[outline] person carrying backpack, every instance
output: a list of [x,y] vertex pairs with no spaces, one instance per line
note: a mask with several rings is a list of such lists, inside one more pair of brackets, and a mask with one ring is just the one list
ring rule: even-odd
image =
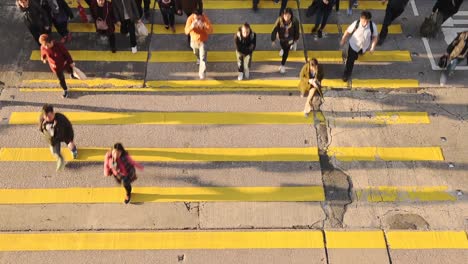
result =
[[355,61],[360,54],[364,54],[368,51],[372,53],[375,49],[378,40],[378,36],[377,27],[371,20],[372,16],[369,11],[362,11],[360,19],[352,23],[347,29],[340,42],[341,47],[346,48],[345,45],[349,38],[349,44],[346,61],[346,65],[342,79],[346,83],[350,77],[352,73]]
[[249,79],[249,72],[252,59],[252,54],[256,47],[256,35],[251,29],[249,24],[247,23],[239,27],[238,31],[235,35],[236,55],[239,75],[238,76],[238,81],[243,80],[243,78]]
[[447,48],[446,53],[443,55],[447,57],[447,65],[445,70],[441,74],[440,81],[440,85],[443,86],[447,83],[448,77],[452,75],[457,65],[465,59],[467,59],[467,65],[468,63],[468,31],[464,31],[459,33],[455,39],[451,42]]

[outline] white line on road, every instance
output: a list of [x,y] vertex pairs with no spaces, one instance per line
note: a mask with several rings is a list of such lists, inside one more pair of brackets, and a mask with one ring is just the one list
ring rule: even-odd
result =
[[412,5],[413,12],[415,16],[419,16],[419,11],[418,13],[417,7],[415,1],[416,0],[413,0],[409,1],[411,2],[411,7]]
[[[468,11],[460,11],[456,13],[455,16],[468,16]],[[415,0],[411,0],[413,1]]]
[[[427,52],[428,57],[430,61],[432,70],[439,71],[444,70],[440,68],[439,68],[437,64],[436,63],[431,50],[430,47],[428,39],[423,37],[422,40],[424,45]],[[457,70],[468,70],[468,66],[458,66],[454,69]]]

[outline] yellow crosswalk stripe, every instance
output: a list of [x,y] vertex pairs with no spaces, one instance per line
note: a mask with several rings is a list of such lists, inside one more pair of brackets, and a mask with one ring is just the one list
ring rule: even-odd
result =
[[[91,23],[69,23],[68,28],[70,32],[83,33],[91,33],[96,32],[95,24]],[[213,34],[235,34],[241,25],[239,24],[213,24]],[[272,24],[251,24],[251,27],[254,32],[258,34],[271,34],[273,26]],[[153,34],[174,34],[170,29],[166,29],[163,24],[153,24]],[[339,34],[338,24],[328,24],[324,30],[324,32],[331,34]],[[388,29],[388,34],[402,34],[402,29],[400,24],[396,24],[394,25],[390,25]],[[184,35],[184,29],[185,25],[181,24],[176,24],[176,34]],[[304,32],[309,33],[312,29],[314,25],[312,24],[303,24]],[[151,30],[152,24],[144,24],[150,32]],[[381,30],[382,24],[377,25],[379,31]],[[118,28],[117,26],[115,32],[120,32],[119,26]],[[343,28],[347,28],[348,25],[342,25]],[[55,28],[52,30],[56,31]]]
[[392,89],[411,88],[415,88],[419,87],[419,81],[415,79],[353,79],[352,82],[352,88],[359,89],[359,88],[366,89]]
[[334,157],[338,160],[347,162],[348,161],[376,161],[380,160],[385,161],[443,161],[444,159],[441,148],[439,147],[330,147],[328,150],[328,155]]
[[192,231],[177,231],[173,232],[106,232],[84,233],[80,232],[72,233],[26,233],[20,234],[0,233],[0,251],[40,251],[63,250],[157,250],[182,249],[265,249],[324,248],[322,231],[240,231],[236,232],[216,231],[190,232]]
[[[213,9],[252,9],[252,1],[248,0],[222,0],[224,1],[216,0],[204,0],[203,3],[204,3],[203,7],[208,10]],[[384,4],[380,1],[372,1],[359,1],[358,9],[366,10],[368,9],[379,10],[383,10],[386,8],[386,4]],[[280,9],[280,4],[272,1],[260,1],[259,8],[268,9]],[[298,8],[296,1],[288,1],[288,7],[293,8]],[[339,3],[343,10],[348,7],[348,1],[343,0]],[[74,8],[78,7],[75,1],[67,0],[70,7]],[[309,3],[301,3],[301,9],[305,9],[308,7]],[[88,7],[87,4],[82,1],[83,7]],[[159,8],[157,6],[156,10]]]
[[[127,87],[125,88],[134,87],[143,87],[143,80],[129,79],[104,78],[89,78],[85,80],[71,79],[67,80],[67,86],[79,85],[83,87]],[[22,86],[35,85],[48,86],[57,84],[57,79],[30,79],[22,81]]]
[[[94,124],[92,125],[137,124],[182,125],[202,125],[217,124],[221,125],[254,124],[312,124],[314,121],[312,117],[305,118],[302,112],[63,112],[70,120],[75,125]],[[337,118],[333,117],[327,118],[328,121],[337,124],[365,123],[370,124],[426,124],[430,123],[427,112],[377,112],[366,116],[361,113],[355,113],[355,116]],[[39,112],[12,112],[9,119],[9,125],[29,125],[38,123]],[[324,116],[320,114],[317,116],[320,120],[324,121]]]
[[[361,231],[306,231],[288,230],[286,231],[171,231],[149,232],[82,232],[66,233],[62,232],[32,233],[0,233],[0,251],[48,251],[71,250],[75,251],[84,250],[162,250],[185,249],[321,249],[325,248],[330,249],[387,249],[383,231],[379,230]],[[467,235],[465,231],[386,231],[388,247],[395,250],[402,249],[468,249]]]
[[457,199],[455,196],[448,192],[448,186],[433,186],[429,187],[421,186],[373,186],[372,187],[368,187],[356,191],[356,196],[358,201],[377,202],[406,202],[404,201],[416,202],[448,201],[456,201]]
[[[199,162],[232,161],[238,162],[242,161],[249,162],[258,162],[262,161],[269,162],[275,161],[280,162],[309,162],[318,161],[318,150],[314,147],[307,147],[303,148],[127,148],[135,160],[143,162]],[[14,162],[29,161],[55,161],[48,148],[0,148],[0,161],[10,161]],[[110,148],[100,148],[84,147],[79,149],[79,159],[73,160],[69,151],[63,151],[64,158],[69,161],[94,162],[103,162],[104,156],[106,152]]]
[[468,241],[466,232],[462,231],[429,231],[421,232],[413,231],[415,232],[403,231],[392,231],[387,233],[387,238],[390,248],[395,249],[468,249]]
[[[155,202],[159,203],[170,202],[258,202],[320,201],[325,201],[325,196],[322,186],[299,186],[297,187],[169,187],[165,188],[153,187],[135,187],[132,192],[132,202],[136,203],[147,202]],[[122,203],[122,198],[126,191],[122,188],[56,188],[54,189],[0,189],[0,204],[70,204],[85,203],[89,204],[102,203]]]
[[[75,61],[92,61],[115,62],[146,62],[148,53],[146,52],[139,52],[134,54],[129,51],[120,51],[116,53],[109,51],[75,50],[69,51]],[[408,51],[375,51],[373,54],[367,53],[359,58],[358,61],[365,62],[407,62],[411,61],[411,57]],[[151,53],[151,57],[148,62],[191,62],[195,63],[196,59],[192,51],[156,51]],[[342,63],[342,51],[310,51],[308,56],[314,57],[323,63],[327,62]],[[235,51],[209,51],[209,62],[236,62]],[[280,62],[282,58],[278,56],[278,51],[254,51],[253,61],[258,62]],[[287,61],[294,62],[305,62],[303,51],[291,51]],[[34,61],[41,60],[40,55],[40,51],[34,50],[31,54],[30,59]]]

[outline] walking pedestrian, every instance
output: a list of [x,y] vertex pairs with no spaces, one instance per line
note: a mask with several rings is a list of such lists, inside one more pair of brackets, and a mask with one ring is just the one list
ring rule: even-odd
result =
[[358,8],[358,0],[349,0],[348,5],[347,14],[348,16],[352,15],[353,11],[353,8]]
[[382,0],[382,4],[388,3],[387,4],[387,5],[384,19],[381,31],[379,35],[379,39],[377,45],[382,45],[386,38],[388,33],[388,28],[394,20],[400,16],[404,11],[409,1],[410,0]]
[[173,33],[175,33],[175,8],[176,0],[158,0],[158,3],[163,20],[166,29],[170,28]]
[[463,0],[437,0],[433,7],[432,11],[433,13],[437,12],[436,20],[437,22],[437,28],[440,28],[443,23],[449,18],[453,16],[453,15],[457,13],[460,7],[463,2]]
[[[281,0],[281,6],[279,12],[280,16],[286,8],[287,6],[288,0]],[[258,11],[258,7],[260,0],[253,0],[252,3],[253,8],[254,12]],[[279,3],[280,0],[273,0],[274,3]]]
[[317,0],[315,1],[320,1],[319,8],[317,9],[316,18],[315,24],[312,30],[312,34],[317,33],[317,38],[322,38],[324,29],[327,24],[328,19],[331,12],[332,11],[335,0]]
[[212,33],[213,31],[212,25],[209,19],[206,15],[197,12],[196,10],[192,15],[188,17],[185,27],[185,34],[190,35],[191,39],[190,45],[197,59],[197,63],[199,66],[199,77],[202,81],[206,76],[207,50],[206,42],[208,39],[208,35]]
[[235,35],[236,55],[237,59],[237,63],[239,75],[238,76],[238,80],[249,79],[250,73],[250,69],[252,58],[252,54],[256,47],[256,34],[252,30],[249,24],[247,22],[239,28],[238,31]]
[[452,76],[456,67],[460,63],[466,58],[468,65],[468,31],[465,31],[458,33],[457,37],[448,45],[445,55],[447,60],[447,66],[445,70],[441,74],[440,81],[440,85],[443,86],[446,84],[449,76]]
[[[151,15],[150,10],[150,4],[151,0],[135,0],[138,8],[139,13],[139,17],[142,18],[144,14],[144,16],[146,20],[149,20]],[[144,7],[141,6],[143,5]]]
[[306,62],[306,64],[302,68],[299,77],[300,78],[299,87],[301,97],[304,97],[308,92],[308,96],[305,105],[304,110],[304,114],[306,118],[312,110],[313,105],[312,104],[314,95],[317,93],[321,96],[323,96],[321,89],[321,83],[324,77],[323,68],[318,62],[316,58],[313,58]]
[[276,20],[271,36],[272,46],[275,47],[275,42],[278,38],[280,43],[281,49],[279,54],[282,58],[281,65],[279,69],[280,73],[285,73],[285,64],[287,60],[289,53],[290,49],[296,49],[298,40],[300,36],[299,26],[299,22],[293,15],[292,9],[286,8],[279,18]]
[[346,83],[350,77],[352,73],[355,61],[359,55],[365,54],[368,50],[371,54],[374,50],[378,40],[378,34],[376,25],[371,20],[372,14],[368,11],[362,11],[361,15],[359,20],[353,22],[347,29],[340,42],[341,47],[346,48],[345,45],[349,37],[349,45],[347,53],[346,64],[345,70],[342,79]]
[[116,53],[116,49],[115,26],[114,27],[115,21],[112,9],[112,2],[105,0],[92,0],[90,7],[91,13],[95,23],[96,31],[99,35],[104,36],[108,38],[109,43],[112,53]]
[[35,42],[40,46],[39,40],[40,34],[50,34],[50,29],[51,23],[47,14],[35,1],[25,0],[17,0],[16,2],[17,6],[22,14],[22,18],[24,23],[30,32]]
[[106,153],[104,161],[104,176],[113,176],[116,181],[119,185],[123,183],[126,193],[124,203],[127,204],[130,202],[132,189],[131,183],[137,179],[135,168],[142,170],[145,168],[140,164],[133,160],[127,151],[126,151],[121,143],[116,143],[111,150]]
[[66,71],[70,74],[73,79],[77,79],[76,78],[73,73],[74,62],[71,56],[68,51],[62,43],[49,39],[49,35],[43,34],[39,37],[39,41],[41,45],[41,58],[44,63],[48,63],[51,70],[57,77],[63,90],[63,98],[68,98],[68,90],[67,85],[65,80],[64,71]]
[[[200,14],[203,14],[203,1],[201,0],[176,0],[176,5],[177,13],[180,17],[184,12],[186,14],[187,18],[191,16],[194,12],[196,12]],[[190,35],[188,35],[187,38],[187,43],[190,48],[191,39],[190,41]]]
[[71,123],[66,116],[60,113],[54,111],[53,106],[49,104],[45,104],[42,108],[42,112],[39,119],[39,129],[41,133],[43,133],[46,139],[50,146],[50,150],[53,156],[56,158],[57,162],[56,170],[58,171],[63,169],[65,165],[64,159],[61,153],[61,143],[63,142],[67,144],[68,148],[71,152],[73,159],[77,159],[78,155],[77,147],[74,142],[74,133],[73,128]]
[[112,3],[114,17],[117,22],[116,24],[121,27],[121,33],[125,35],[128,34],[130,37],[130,41],[131,49],[132,53],[137,53],[137,45],[135,27],[135,23],[140,23],[139,14],[138,8],[134,0],[113,0]]
[[75,18],[71,9],[65,1],[66,0],[40,0],[41,5],[43,9],[47,12],[53,24],[57,31],[62,37],[60,41],[64,43],[71,41],[72,35],[68,29],[68,20]]

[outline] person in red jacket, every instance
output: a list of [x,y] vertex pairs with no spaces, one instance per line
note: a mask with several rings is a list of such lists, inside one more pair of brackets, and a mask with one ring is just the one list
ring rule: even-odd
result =
[[121,143],[116,143],[111,150],[106,153],[104,161],[104,176],[110,176],[112,175],[117,182],[119,184],[123,183],[124,187],[126,191],[126,196],[124,202],[126,204],[130,203],[132,187],[131,183],[137,179],[135,168],[142,170],[145,168],[142,165],[133,160]]
[[50,68],[52,72],[56,74],[61,86],[64,91],[63,94],[63,98],[68,98],[68,90],[67,85],[65,80],[64,71],[68,71],[73,79],[77,79],[76,78],[73,73],[74,62],[71,56],[68,51],[65,47],[61,42],[57,42],[49,39],[49,35],[43,34],[39,37],[39,41],[41,45],[41,58],[44,63],[48,62]]

